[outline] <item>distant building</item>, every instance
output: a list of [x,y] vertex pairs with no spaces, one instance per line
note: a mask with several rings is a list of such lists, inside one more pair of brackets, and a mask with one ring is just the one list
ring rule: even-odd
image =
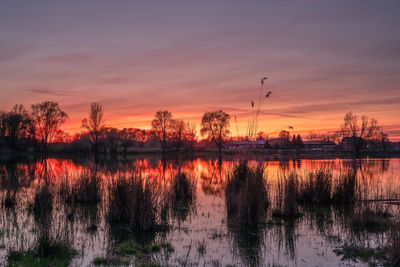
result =
[[317,150],[322,150],[333,149],[337,148],[337,144],[331,141],[303,141],[304,147],[304,149]]
[[346,137],[340,142],[339,146],[346,151],[350,151],[354,150],[354,146],[357,144],[361,144],[361,149],[365,148],[364,147],[364,141],[362,138],[354,136],[350,137]]
[[255,140],[235,140],[228,143],[227,146],[232,149],[261,149],[265,148],[265,144],[266,140],[261,138],[254,141]]
[[292,148],[292,144],[288,139],[284,138],[270,138],[272,139],[268,139],[268,143],[271,148]]
[[389,142],[388,145],[388,149],[392,151],[400,151],[400,142]]

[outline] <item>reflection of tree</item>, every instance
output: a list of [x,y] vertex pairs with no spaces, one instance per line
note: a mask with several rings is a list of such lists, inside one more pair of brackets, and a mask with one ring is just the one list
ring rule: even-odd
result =
[[226,179],[226,172],[227,174],[226,164],[223,164],[220,159],[212,162],[210,161],[203,167],[206,167],[200,174],[201,183],[203,191],[206,195],[214,195],[221,196],[224,191],[224,183]]

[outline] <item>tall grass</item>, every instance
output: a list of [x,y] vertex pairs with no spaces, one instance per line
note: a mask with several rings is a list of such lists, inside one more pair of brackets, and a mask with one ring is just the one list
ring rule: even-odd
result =
[[33,209],[35,220],[41,223],[46,224],[50,223],[51,219],[52,212],[53,206],[53,195],[50,189],[50,186],[48,182],[46,182],[43,185],[39,186],[39,187],[36,191],[34,198]]
[[275,207],[272,214],[276,217],[280,217],[288,219],[298,217],[300,214],[298,208],[298,202],[297,204],[298,195],[299,177],[296,172],[293,171],[287,174],[285,173],[278,178],[278,182],[277,187],[275,198]]
[[247,162],[242,162],[237,166],[236,166],[231,175],[228,176],[225,192],[226,196],[226,204],[228,216],[234,224],[240,226],[253,225],[264,221],[267,215],[267,209],[269,205],[269,197],[268,193],[267,182],[264,176],[264,168],[260,166],[253,168],[248,165]]
[[149,178],[146,182],[141,175],[137,174],[129,177],[119,177],[113,180],[109,188],[109,206],[108,219],[110,223],[118,223],[127,224],[132,231],[151,230],[157,226],[157,200],[158,196],[155,188],[151,188]]
[[354,172],[350,171],[340,175],[339,176],[334,185],[334,187],[332,197],[332,204],[340,205],[344,205],[354,203],[356,200],[357,194],[356,196],[357,191],[356,184],[356,176]]
[[302,179],[299,185],[298,199],[300,203],[309,204],[330,204],[332,199],[331,197],[332,193],[332,184],[333,176],[332,172],[321,168],[317,170],[310,172],[306,175],[305,174],[305,179]]
[[297,195],[299,203],[309,205],[343,205],[353,203],[356,199],[356,178],[354,172],[346,172],[335,177],[331,171],[322,168],[317,170],[309,172],[301,179],[300,178]]
[[100,202],[102,193],[101,188],[101,181],[99,177],[88,172],[84,172],[78,176],[76,180],[72,181],[67,176],[60,185],[60,194],[66,203],[71,205],[80,204],[96,204]]

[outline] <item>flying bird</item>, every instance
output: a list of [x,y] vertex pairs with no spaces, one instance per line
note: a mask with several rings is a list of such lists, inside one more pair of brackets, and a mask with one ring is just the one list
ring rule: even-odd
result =
[[252,99],[251,102],[252,107],[254,107],[254,101]]
[[272,93],[270,90],[266,95],[267,98],[269,98]]

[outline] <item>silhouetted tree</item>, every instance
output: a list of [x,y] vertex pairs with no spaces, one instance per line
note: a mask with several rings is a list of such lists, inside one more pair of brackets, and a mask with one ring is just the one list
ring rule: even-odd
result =
[[8,135],[12,142],[16,142],[16,140],[24,138],[29,138],[33,134],[33,130],[32,121],[30,115],[23,105],[15,105],[11,111],[7,114],[6,119],[6,123]]
[[6,112],[0,112],[0,136],[4,138],[8,144],[10,144],[13,146],[20,144],[20,140],[30,138],[33,136],[33,129],[30,116],[28,112],[25,109],[23,105],[15,105],[10,112],[4,113]]
[[341,132],[344,137],[350,137],[346,140],[350,140],[351,147],[354,154],[358,156],[360,152],[364,147],[367,141],[379,135],[379,128],[377,124],[377,120],[372,118],[370,120],[367,116],[363,115],[360,121],[357,116],[350,111],[345,115],[343,124],[341,127]]
[[211,112],[205,112],[202,118],[201,124],[201,128],[200,132],[202,136],[206,135],[210,139],[218,146],[219,152],[221,152],[225,139],[230,133],[229,129],[230,123],[229,125],[230,115],[221,110],[217,111]]
[[59,132],[60,126],[65,122],[68,117],[66,113],[60,109],[58,103],[51,101],[47,101],[41,103],[32,105],[32,118],[34,122],[35,126],[36,137],[40,140],[39,141],[43,146],[44,151],[47,151],[48,144],[52,142]]
[[6,113],[4,111],[0,111],[0,137],[5,137],[6,133],[6,128],[5,123]]
[[304,144],[302,139],[300,135],[298,134],[296,138],[294,134],[293,136],[295,139],[294,147],[295,146],[297,148],[304,148]]
[[179,151],[183,144],[183,139],[184,141],[185,137],[187,130],[187,125],[183,120],[179,119],[172,119],[171,122],[171,128],[174,141],[176,150]]
[[81,127],[86,129],[89,132],[90,138],[93,144],[93,148],[95,153],[97,153],[98,145],[101,132],[104,128],[105,126],[105,122],[103,118],[104,115],[102,106],[99,102],[94,102],[91,104],[91,108],[88,119],[86,118],[82,120],[82,125]]
[[193,123],[187,123],[187,134],[186,138],[190,145],[190,149],[193,150],[194,144],[197,140],[196,129],[196,125]]
[[281,132],[280,130],[279,137],[280,138],[285,139],[289,141],[290,141],[290,135],[289,131],[283,130]]
[[167,152],[166,151],[167,137],[167,131],[170,130],[171,126],[172,114],[168,111],[164,110],[166,111],[157,111],[154,116],[154,118],[151,123],[153,131],[154,130],[156,130],[162,146],[163,153]]

